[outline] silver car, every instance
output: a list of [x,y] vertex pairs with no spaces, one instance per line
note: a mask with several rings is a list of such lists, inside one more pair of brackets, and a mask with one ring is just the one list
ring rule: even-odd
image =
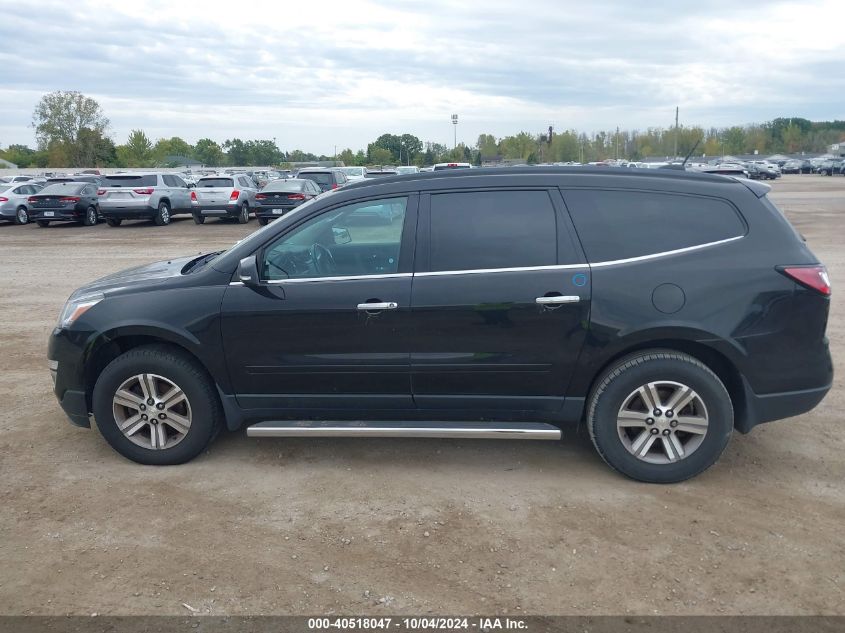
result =
[[124,219],[135,219],[152,220],[155,224],[160,226],[169,224],[173,215],[192,212],[192,200],[191,191],[183,179],[176,174],[164,173],[122,173],[102,176],[98,192],[100,212],[110,226],[114,227],[119,226]]
[[29,196],[37,193],[44,187],[40,184],[27,182],[17,182],[0,185],[0,220],[10,221],[20,225],[28,223],[30,210],[28,199]]
[[239,223],[244,224],[248,222],[251,209],[255,209],[258,189],[253,179],[246,174],[236,173],[211,176],[207,176],[199,179],[191,195],[193,208],[192,215],[196,224],[204,224],[206,217],[218,217],[222,219],[236,219]]

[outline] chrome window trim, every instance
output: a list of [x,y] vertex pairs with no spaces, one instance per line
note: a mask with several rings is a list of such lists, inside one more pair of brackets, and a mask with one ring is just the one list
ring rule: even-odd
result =
[[419,272],[413,274],[418,277],[437,276],[443,276],[492,273],[511,272],[523,272],[553,270],[562,270],[584,268],[588,268],[589,264],[583,263],[581,264],[555,265],[542,266],[520,267],[485,269],[475,269],[459,270],[441,271]]
[[[510,272],[525,272],[555,270],[564,270],[607,267],[650,260],[699,250],[743,239],[745,235],[741,235],[730,238],[683,248],[624,259],[590,263],[525,267],[439,271],[348,276],[341,276],[272,280],[265,282],[269,284],[298,283],[310,282],[377,279],[419,277],[446,276]],[[235,286],[244,284],[238,281],[228,284]]]
[[744,234],[734,237],[716,241],[678,249],[624,259],[599,262],[590,264],[591,268],[605,267],[639,262],[664,257],[690,252],[735,241],[744,238]]

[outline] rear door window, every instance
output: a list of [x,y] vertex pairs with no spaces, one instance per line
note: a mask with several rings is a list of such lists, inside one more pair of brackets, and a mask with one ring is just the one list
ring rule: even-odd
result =
[[547,191],[496,191],[435,194],[431,196],[430,229],[430,271],[448,271],[513,268],[553,265],[557,264],[557,226],[554,208]]
[[721,199],[699,196],[657,192],[592,190],[570,190],[563,193],[583,247],[590,262],[613,261],[661,253],[715,242],[744,235],[746,228],[736,209],[729,203]]

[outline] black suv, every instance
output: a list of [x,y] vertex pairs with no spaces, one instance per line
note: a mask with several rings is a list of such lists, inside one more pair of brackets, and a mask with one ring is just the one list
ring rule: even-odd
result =
[[311,200],[223,252],[162,262],[110,276],[82,287],[71,296],[50,339],[49,356],[59,402],[74,424],[87,427],[92,412],[104,437],[124,456],[145,464],[177,464],[201,453],[220,430],[246,427],[249,436],[381,436],[558,439],[567,424],[585,423],[601,458],[623,474],[648,482],[673,482],[692,477],[718,460],[734,429],[746,433],[759,423],[804,413],[820,403],[832,384],[832,363],[825,334],[831,292],[825,269],[766,195],[770,187],[754,182],[682,171],[530,167],[425,173],[357,183]]
[[298,171],[296,178],[311,180],[317,184],[323,192],[337,189],[344,186],[349,182],[346,174],[342,169],[336,168],[305,168]]

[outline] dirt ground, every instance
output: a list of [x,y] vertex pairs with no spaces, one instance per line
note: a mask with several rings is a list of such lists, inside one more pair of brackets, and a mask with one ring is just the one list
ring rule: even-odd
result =
[[201,458],[181,467],[158,468],[135,465],[111,450],[96,431],[71,427],[56,403],[46,362],[46,341],[66,297],[78,285],[131,265],[224,247],[258,227],[211,223],[196,227],[188,216],[162,229],[146,224],[110,227],[0,225],[0,587],[0,614],[180,614],[229,614],[418,614],[422,613],[579,614],[845,614],[845,392],[842,381],[845,352],[845,232],[845,177],[787,176],[774,183],[773,196],[830,270],[834,289],[830,335],[838,376],[834,390],[813,413],[763,426],[746,436],[735,435],[718,465],[692,481],[673,486],[640,485],[611,472],[594,453],[585,432],[566,431],[562,443],[509,441],[248,439],[242,432],[222,437]]

